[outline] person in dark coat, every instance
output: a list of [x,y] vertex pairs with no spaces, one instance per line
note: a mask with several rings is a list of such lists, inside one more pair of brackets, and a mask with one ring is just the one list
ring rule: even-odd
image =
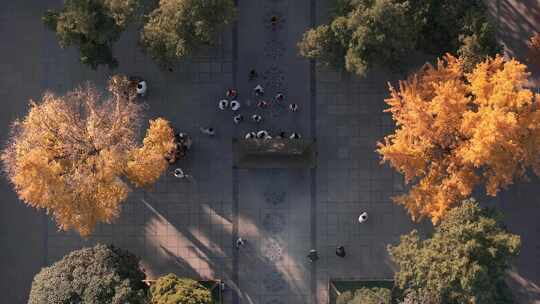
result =
[[336,248],[336,252],[335,252],[338,257],[344,258],[346,254],[344,246],[339,246]]
[[310,262],[314,262],[318,260],[319,258],[317,250],[313,249],[312,248],[307,256]]

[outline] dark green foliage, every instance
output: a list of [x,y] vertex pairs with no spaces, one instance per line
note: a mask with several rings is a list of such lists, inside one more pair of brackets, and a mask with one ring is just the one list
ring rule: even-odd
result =
[[232,22],[235,16],[234,0],[160,0],[159,7],[150,13],[144,26],[141,36],[141,42],[149,54],[157,61],[164,66],[169,66],[175,61],[191,54],[202,45],[206,45],[213,44],[219,31],[223,26]]
[[344,68],[361,76],[365,75],[369,69],[375,66],[383,66],[395,70],[401,70],[406,63],[407,56],[413,51],[419,51],[438,56],[448,52],[462,56],[466,62],[466,68],[470,68],[487,56],[491,56],[499,52],[500,48],[495,38],[495,31],[488,19],[486,7],[480,0],[335,0],[331,23],[309,30],[304,35],[303,40],[298,44],[300,55],[310,59],[315,59],[321,64]]
[[506,232],[500,221],[500,215],[492,211],[483,209],[473,200],[467,200],[458,207],[452,209],[436,228],[432,237],[422,241],[415,230],[409,234],[401,237],[400,243],[396,246],[389,246],[389,251],[392,258],[399,267],[399,271],[395,275],[395,285],[405,291],[429,296],[433,299],[440,299],[441,303],[455,304],[468,303],[485,304],[512,303],[510,293],[504,281],[509,264],[509,259],[517,255],[520,247],[520,240],[519,236]]
[[304,35],[303,40],[299,44],[300,54],[305,57],[311,59],[317,59],[320,64],[329,66],[340,67],[344,67],[344,59],[346,52],[346,50],[336,36],[329,25],[322,25],[316,28],[308,30]]
[[391,294],[391,290],[386,288],[379,288],[376,287],[372,288],[362,288],[355,291],[354,295],[349,291],[345,292],[338,296],[335,304],[391,304],[392,297]]
[[378,0],[368,4],[359,5],[349,14],[347,20],[338,21],[346,25],[350,33],[350,40],[345,37],[346,30],[334,31],[344,42],[348,41],[348,47],[345,59],[345,65],[346,69],[359,75],[365,75],[370,68],[375,65],[390,67],[397,71],[401,59],[415,47],[419,31],[419,27],[410,16],[412,15],[411,8],[408,2],[403,2],[383,0]]
[[51,10],[47,11],[43,18],[44,23],[52,30],[56,32],[61,47],[67,47],[73,45],[79,46],[80,52],[81,62],[89,66],[94,69],[99,65],[105,64],[114,69],[118,64],[116,59],[112,56],[112,44],[117,41],[121,33],[138,5],[138,0],[65,0],[64,6],[61,11],[55,11]]
[[34,278],[28,304],[123,304],[127,303],[134,304],[145,304],[147,299],[147,286],[141,281],[145,279],[145,275],[139,268],[139,261],[137,257],[126,251],[110,246],[98,245],[91,248],[86,248],[72,252],[51,266],[42,269]]
[[161,277],[155,282],[154,282],[150,288],[150,304],[211,304],[212,300],[211,291],[192,279],[184,278],[180,278],[173,274],[168,274],[168,275]]
[[467,15],[464,21],[463,33],[459,35],[459,40],[461,44],[457,52],[458,56],[464,60],[464,67],[467,72],[471,72],[477,63],[484,61],[487,57],[502,51],[501,47],[496,40],[496,31],[494,26],[488,21],[486,16],[478,13],[472,13]]

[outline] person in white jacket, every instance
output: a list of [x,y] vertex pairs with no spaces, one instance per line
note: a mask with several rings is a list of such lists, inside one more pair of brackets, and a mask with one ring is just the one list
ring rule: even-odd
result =
[[218,108],[221,110],[224,110],[228,108],[229,106],[229,101],[225,99],[221,99],[223,100],[220,100],[218,104]]
[[241,106],[239,102],[236,100],[232,100],[230,103],[230,107],[232,111],[237,111],[239,110]]
[[143,98],[146,94],[147,90],[147,85],[146,81],[142,80],[138,82],[136,90],[138,95],[142,96]]
[[367,212],[363,212],[359,215],[358,220],[359,223],[364,223],[368,220],[368,216]]

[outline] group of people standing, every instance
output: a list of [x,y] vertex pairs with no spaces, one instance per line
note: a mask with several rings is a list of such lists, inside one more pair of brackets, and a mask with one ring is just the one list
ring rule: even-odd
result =
[[[261,112],[271,107],[286,107],[291,112],[296,112],[299,108],[298,104],[294,103],[285,104],[286,98],[284,92],[277,92],[273,98],[269,99],[265,98],[265,89],[261,84],[257,84],[253,89],[253,94],[256,99],[256,107],[258,111],[245,117],[240,111],[243,107],[242,103],[238,99],[238,90],[235,88],[230,88],[226,90],[225,97],[219,100],[217,104],[218,111],[231,111],[233,123],[236,125],[240,124],[245,121],[249,121],[255,124],[262,124],[265,120]],[[269,139],[273,138],[288,139],[298,139],[301,137],[299,133],[282,131],[271,134],[269,130],[259,129],[261,130],[248,132],[244,136],[245,139]],[[211,136],[215,136],[215,130],[210,127],[200,127],[201,133]],[[258,78],[258,73],[254,69],[249,72],[248,78],[251,82]]]

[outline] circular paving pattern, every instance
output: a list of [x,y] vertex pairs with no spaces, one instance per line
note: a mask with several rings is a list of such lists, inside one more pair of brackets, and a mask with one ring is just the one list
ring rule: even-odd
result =
[[274,206],[282,204],[285,200],[286,194],[284,191],[269,191],[264,194],[265,200],[268,204],[274,205]]
[[263,285],[266,290],[270,292],[275,293],[279,292],[285,289],[286,285],[286,282],[282,274],[278,272],[271,272],[273,273],[268,273],[263,279]]
[[282,88],[284,81],[284,72],[280,69],[274,66],[266,70],[263,74],[263,79],[265,83],[265,87],[274,88],[274,89],[278,89]]
[[273,212],[275,213],[269,213],[264,216],[262,222],[264,227],[266,231],[268,231],[272,233],[278,233],[284,230],[286,223],[285,219],[285,215],[281,213],[277,213]]
[[277,31],[283,29],[286,22],[286,19],[283,13],[280,12],[275,10],[269,10],[265,15],[263,19],[265,24],[265,27],[273,31]]
[[265,50],[265,55],[271,59],[276,60],[283,56],[283,55],[285,51],[285,47],[283,43],[277,40],[273,39],[272,40],[266,43]]
[[273,239],[266,239],[263,244],[262,247],[262,255],[272,262],[275,262],[281,260],[283,253],[283,247],[277,240]]

